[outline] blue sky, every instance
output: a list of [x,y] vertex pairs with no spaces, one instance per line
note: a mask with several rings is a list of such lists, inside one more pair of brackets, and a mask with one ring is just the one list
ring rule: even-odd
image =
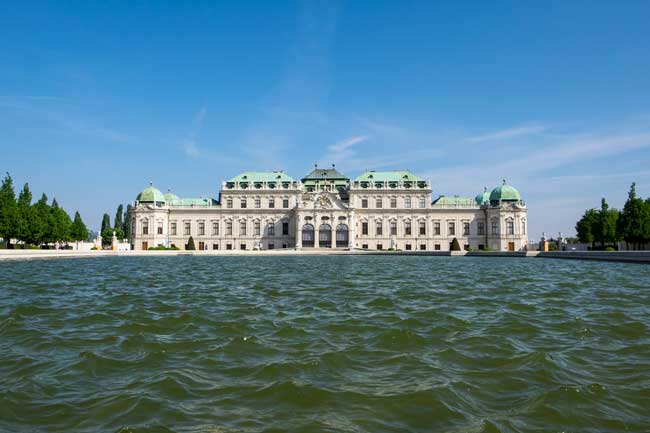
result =
[[164,192],[168,187],[181,196],[217,196],[222,181],[244,170],[285,170],[298,179],[318,161],[322,167],[333,163],[352,178],[366,169],[409,169],[432,180],[434,194],[473,195],[506,179],[520,190],[529,205],[531,237],[561,231],[569,234],[585,208],[598,206],[603,195],[617,208],[623,205],[630,182],[636,181],[640,195],[650,196],[650,2],[444,2],[341,2],[18,2],[3,4],[0,27],[0,171],[10,171],[18,185],[28,181],[36,198],[44,191],[72,213],[78,209],[90,227],[98,228],[103,211],[113,215],[117,204],[131,202],[150,180]]

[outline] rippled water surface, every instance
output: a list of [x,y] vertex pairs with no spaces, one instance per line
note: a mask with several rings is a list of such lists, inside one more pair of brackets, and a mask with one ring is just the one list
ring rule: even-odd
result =
[[650,431],[650,267],[642,265],[534,259],[377,256],[323,256],[319,257],[160,257],[75,259],[0,263],[0,430],[11,432],[436,432],[491,432],[536,431],[562,432]]

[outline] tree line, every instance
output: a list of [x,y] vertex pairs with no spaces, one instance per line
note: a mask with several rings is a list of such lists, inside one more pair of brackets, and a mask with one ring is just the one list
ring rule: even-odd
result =
[[117,208],[114,220],[114,224],[111,225],[110,217],[108,213],[103,214],[100,233],[102,237],[102,244],[107,245],[111,244],[113,233],[114,231],[117,239],[131,239],[132,213],[132,204],[127,205],[125,212],[123,205],[121,203]]
[[74,219],[71,219],[67,212],[60,206],[55,197],[49,205],[47,196],[44,192],[38,202],[32,203],[32,194],[27,183],[25,183],[17,198],[16,196],[12,178],[8,172],[0,185],[0,238],[4,239],[6,247],[11,247],[11,240],[15,239],[27,245],[32,245],[36,246],[58,242],[82,241],[87,239],[89,233],[78,211],[74,214]]
[[622,210],[610,209],[604,197],[602,198],[600,209],[588,209],[576,224],[577,238],[584,243],[590,243],[592,247],[604,249],[610,246],[615,247],[617,242],[623,240],[633,249],[637,250],[643,248],[645,244],[650,243],[650,198],[644,200],[636,195],[636,186],[633,182],[628,193],[628,198]]

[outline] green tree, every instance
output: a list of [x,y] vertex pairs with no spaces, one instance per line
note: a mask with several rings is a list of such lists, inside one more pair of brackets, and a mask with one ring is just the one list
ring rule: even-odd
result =
[[451,247],[450,250],[453,251],[461,251],[461,248],[458,239],[454,237],[452,241]]
[[32,244],[35,243],[35,238],[33,233],[34,219],[32,205],[32,195],[28,184],[25,183],[20,193],[17,201],[18,223],[18,229],[17,238],[28,244]]
[[44,192],[41,197],[32,207],[32,212],[33,220],[31,232],[35,244],[41,244],[51,242],[50,235],[50,207],[48,204],[48,198]]
[[75,214],[73,222],[71,228],[71,236],[72,240],[77,241],[81,241],[85,240],[88,236],[88,232],[87,228],[82,219],[78,211]]
[[196,248],[194,240],[192,236],[190,236],[188,242],[186,246],[186,250],[196,250]]
[[124,218],[123,228],[124,238],[129,240],[129,242],[131,241],[131,237],[132,233],[131,234],[132,222],[132,205],[128,203],[126,210]]
[[0,188],[0,238],[4,239],[8,248],[12,238],[16,238],[19,234],[19,217],[12,177],[7,172],[5,177],[2,181]]
[[636,195],[636,186],[633,182],[628,193],[628,198],[621,212],[617,227],[618,235],[627,243],[631,245],[633,249],[639,249],[643,243],[648,242],[650,235],[650,199],[645,202]]
[[71,232],[72,220],[64,209],[59,206],[57,200],[53,199],[50,209],[51,213],[50,221],[51,237],[52,242],[67,242],[71,240]]
[[614,245],[618,239],[617,228],[617,223],[619,212],[615,209],[610,209],[604,197],[601,200],[601,209],[597,212],[596,223],[594,229],[594,240],[599,243],[603,249],[608,243]]
[[595,242],[594,233],[595,228],[597,220],[597,211],[594,209],[587,209],[581,219],[576,223],[576,230],[578,239],[583,243],[590,243],[593,248]]
[[117,209],[114,222],[114,230],[118,239],[123,239],[124,237],[124,225],[123,221],[124,215],[123,206],[124,205],[120,204]]
[[110,222],[110,217],[106,212],[103,216],[100,233],[102,237],[102,244],[105,246],[111,244],[112,240],[112,230]]

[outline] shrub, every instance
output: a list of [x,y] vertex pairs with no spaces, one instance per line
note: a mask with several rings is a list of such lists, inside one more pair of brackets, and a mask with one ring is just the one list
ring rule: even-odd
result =
[[162,251],[175,250],[179,250],[179,248],[174,246],[168,247],[161,245],[160,245],[153,247],[149,247],[148,250],[155,251]]
[[606,250],[604,251],[616,251],[616,249],[612,247],[608,247],[604,249]]
[[98,248],[94,246],[90,249],[93,251],[98,250]]
[[461,248],[458,240],[456,239],[458,238],[453,238],[451,247],[451,251],[461,251]]
[[186,245],[186,250],[196,250],[196,248],[193,237],[191,236],[190,236],[187,244]]

